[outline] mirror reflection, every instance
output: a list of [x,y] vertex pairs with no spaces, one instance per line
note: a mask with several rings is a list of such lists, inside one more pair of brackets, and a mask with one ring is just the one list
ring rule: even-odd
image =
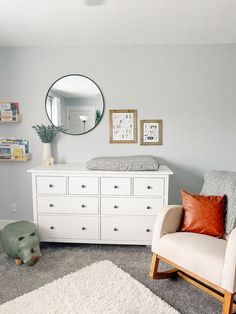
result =
[[101,119],[104,111],[104,99],[101,91],[94,81],[84,76],[80,75],[67,75],[57,80],[50,88],[47,94],[45,104],[46,102],[46,112],[48,117],[52,124],[63,127],[66,130],[65,133],[73,135],[80,135],[88,132],[97,126]]

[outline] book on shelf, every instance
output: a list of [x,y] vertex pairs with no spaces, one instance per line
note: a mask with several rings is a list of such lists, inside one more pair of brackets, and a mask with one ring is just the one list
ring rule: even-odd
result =
[[23,160],[23,156],[25,153],[25,146],[23,145],[12,145],[11,147],[11,151],[12,159],[21,160]]
[[11,120],[18,115],[19,115],[19,103],[17,102],[0,102],[0,112],[1,120],[4,121],[9,121]]
[[0,145],[0,159],[11,159],[11,146],[9,145]]
[[20,139],[15,137],[0,137],[0,159],[7,159],[20,160],[24,160],[25,154],[28,154],[29,152],[29,145],[28,141],[24,139]]

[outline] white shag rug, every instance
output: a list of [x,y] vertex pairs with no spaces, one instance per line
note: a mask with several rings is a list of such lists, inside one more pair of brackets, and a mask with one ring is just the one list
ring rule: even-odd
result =
[[93,264],[43,286],[38,289],[23,295],[11,301],[5,303],[0,306],[0,314],[10,314],[73,314],[130,314],[180,314],[177,311],[128,274],[109,261],[107,260]]

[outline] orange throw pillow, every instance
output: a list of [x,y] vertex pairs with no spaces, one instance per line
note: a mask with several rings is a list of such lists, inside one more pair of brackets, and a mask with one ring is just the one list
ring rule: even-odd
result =
[[184,214],[181,229],[181,231],[199,233],[217,237],[222,237],[224,233],[224,220],[225,196],[214,196],[196,195],[192,195],[184,191],[181,191],[182,197],[183,206]]

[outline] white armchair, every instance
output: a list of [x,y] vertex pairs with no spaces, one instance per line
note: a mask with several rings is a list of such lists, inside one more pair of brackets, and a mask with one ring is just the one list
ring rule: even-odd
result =
[[[162,208],[158,214],[153,234],[152,249],[153,254],[150,272],[150,277],[154,279],[162,279],[177,275],[183,279],[194,285],[215,297],[223,302],[223,314],[227,314],[232,313],[232,309],[234,305],[233,298],[236,291],[236,229],[235,227],[225,239],[221,239],[202,234],[187,232],[178,232],[180,228],[183,211],[182,206],[176,205],[173,205]],[[160,259],[175,268],[165,272],[158,272],[158,265]],[[228,174],[225,172],[220,172],[220,176],[223,173]],[[205,183],[207,178],[205,175]]]

